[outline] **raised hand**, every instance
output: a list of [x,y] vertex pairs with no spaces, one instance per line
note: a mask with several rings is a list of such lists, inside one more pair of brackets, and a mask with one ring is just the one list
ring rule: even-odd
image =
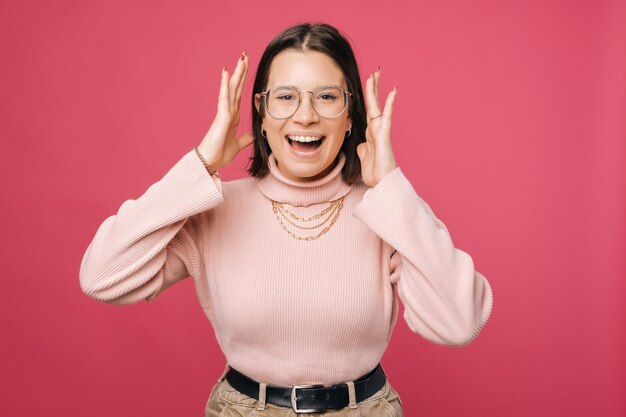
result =
[[235,70],[230,78],[225,66],[222,71],[221,83],[216,117],[198,148],[210,168],[217,170],[229,164],[241,150],[253,143],[253,137],[249,132],[237,138],[235,137],[240,118],[240,109],[241,97],[249,61],[245,51],[244,51],[237,63]]
[[366,142],[362,143],[357,146],[357,153],[361,161],[362,175],[363,180],[368,186],[373,187],[386,175],[392,171],[397,167],[391,144],[391,124],[393,105],[397,92],[397,86],[388,94],[383,112],[380,109],[378,94],[378,82],[380,75],[380,67],[377,71],[369,76],[366,82],[366,105],[368,120],[368,125],[366,131]]

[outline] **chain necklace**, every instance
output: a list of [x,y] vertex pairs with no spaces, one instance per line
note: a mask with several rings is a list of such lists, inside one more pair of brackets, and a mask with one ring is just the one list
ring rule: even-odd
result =
[[[319,213],[311,217],[299,217],[285,207],[283,203],[273,200],[272,200],[272,208],[282,228],[292,237],[299,240],[313,240],[318,238],[327,232],[337,219],[340,211],[343,206],[344,197],[339,198],[339,199],[331,201],[329,205]],[[308,230],[316,229],[323,226],[330,221],[330,223],[321,230],[318,234],[309,236],[299,236],[290,231],[285,224],[282,219],[284,219],[290,224],[299,229]],[[307,223],[318,219],[326,215],[328,216],[318,224],[311,226],[300,225],[294,222],[294,220]]]

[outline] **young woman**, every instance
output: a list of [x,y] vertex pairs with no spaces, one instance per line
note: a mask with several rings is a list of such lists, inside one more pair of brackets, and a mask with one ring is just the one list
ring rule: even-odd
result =
[[[253,133],[236,138],[241,96],[249,62],[244,50],[231,77],[223,68],[217,115],[202,142],[179,160],[165,176],[136,200],[124,201],[117,214],[106,219],[99,228],[81,263],[80,281],[83,291],[92,298],[115,305],[151,301],[174,283],[192,275],[199,300],[227,359],[226,369],[213,388],[205,410],[207,416],[256,414],[290,416],[308,411],[333,416],[403,416],[401,401],[379,364],[397,319],[397,295],[405,306],[404,318],[412,331],[437,344],[461,346],[472,342],[486,322],[492,308],[492,291],[485,277],[475,270],[471,256],[455,247],[445,226],[419,196],[396,163],[391,144],[391,119],[397,88],[391,91],[382,107],[378,97],[379,70],[367,77],[364,100],[358,67],[349,42],[331,25],[303,24],[286,29],[269,44],[260,60],[253,88]],[[216,172],[252,143],[253,149],[248,178],[223,183]]]

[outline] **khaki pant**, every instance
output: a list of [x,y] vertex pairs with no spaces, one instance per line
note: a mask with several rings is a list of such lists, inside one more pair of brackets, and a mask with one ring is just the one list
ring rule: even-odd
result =
[[353,389],[349,389],[351,404],[340,410],[329,410],[323,413],[316,413],[296,414],[292,408],[284,407],[265,402],[265,384],[260,384],[259,401],[241,393],[233,388],[225,379],[225,375],[228,369],[228,364],[212,391],[205,408],[205,417],[245,417],[262,416],[293,417],[299,416],[322,417],[403,417],[402,404],[399,396],[390,384],[388,378],[383,388],[362,402],[356,403]]

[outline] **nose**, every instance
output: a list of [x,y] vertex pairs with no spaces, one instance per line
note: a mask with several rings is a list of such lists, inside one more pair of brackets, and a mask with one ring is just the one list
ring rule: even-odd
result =
[[292,116],[292,119],[296,122],[301,124],[306,125],[319,121],[319,117],[312,105],[312,101],[310,96],[305,93],[312,94],[309,92],[302,92],[300,95],[300,101],[299,106],[296,111]]

